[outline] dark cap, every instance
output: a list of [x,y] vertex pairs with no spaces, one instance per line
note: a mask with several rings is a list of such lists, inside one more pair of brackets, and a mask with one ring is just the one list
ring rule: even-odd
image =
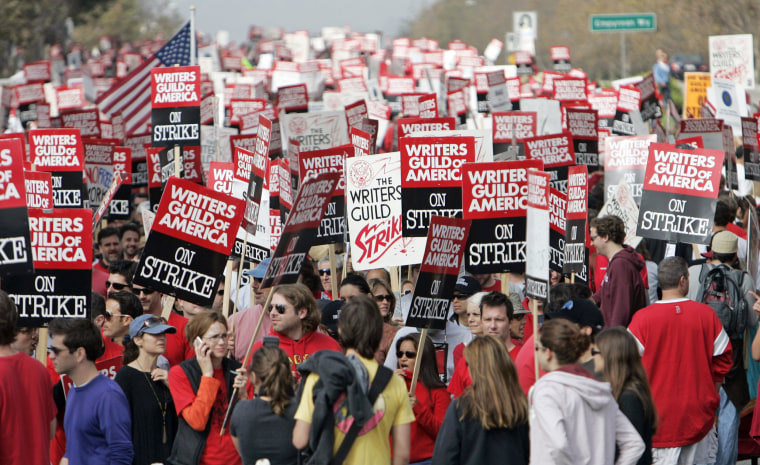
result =
[[563,318],[578,324],[582,327],[588,326],[597,329],[602,329],[604,326],[604,320],[601,312],[594,302],[588,299],[580,298],[576,298],[566,302],[559,310],[545,314],[545,319]]
[[460,276],[457,281],[455,285],[454,291],[458,293],[459,295],[470,296],[482,290],[481,286],[478,280],[470,276]]
[[331,331],[337,335],[338,322],[338,318],[343,304],[343,300],[335,300],[330,302],[321,309],[322,316],[321,323]]

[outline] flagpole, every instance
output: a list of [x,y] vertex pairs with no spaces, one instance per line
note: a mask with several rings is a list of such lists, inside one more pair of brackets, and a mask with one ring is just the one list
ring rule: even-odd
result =
[[196,8],[194,5],[190,7],[190,66],[196,66],[196,56],[197,52],[196,47],[196,35],[195,18]]

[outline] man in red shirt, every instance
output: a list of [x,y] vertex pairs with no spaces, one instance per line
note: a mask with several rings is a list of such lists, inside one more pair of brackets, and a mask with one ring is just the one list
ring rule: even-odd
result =
[[[317,331],[321,318],[316,302],[310,290],[302,284],[289,284],[275,287],[268,310],[272,325],[271,336],[276,336],[280,341],[280,346],[287,354],[292,364],[292,369],[295,375],[297,366],[319,350],[330,350],[341,351],[341,347],[334,339],[327,335]],[[253,348],[253,353],[261,346],[261,342],[257,342]]]
[[105,282],[107,281],[109,273],[109,266],[122,259],[122,253],[119,230],[112,227],[106,227],[99,232],[97,238],[98,244],[98,248],[101,258],[93,263],[92,284],[92,290],[105,296],[107,292]]
[[43,365],[25,353],[15,350],[11,346],[16,337],[18,316],[16,306],[7,293],[0,291],[0,419],[0,464],[16,464],[45,465],[50,463],[49,442],[55,429],[57,410],[53,400],[51,381]]
[[732,350],[729,339],[712,307],[688,299],[689,281],[688,265],[682,257],[668,257],[659,264],[658,279],[662,292],[662,300],[636,312],[628,330],[636,338],[642,357],[642,362],[648,375],[660,423],[652,440],[654,463],[706,463],[696,456],[701,442],[712,441],[712,429],[720,400],[718,389],[732,365]]

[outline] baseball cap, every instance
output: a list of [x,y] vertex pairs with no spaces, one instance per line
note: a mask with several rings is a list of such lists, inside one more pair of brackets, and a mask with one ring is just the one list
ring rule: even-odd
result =
[[716,233],[713,237],[711,243],[711,250],[708,252],[700,254],[706,258],[713,258],[713,253],[720,254],[733,254],[737,252],[738,248],[738,237],[730,231],[724,230]]
[[272,259],[268,257],[261,261],[254,269],[244,270],[243,275],[250,276],[257,279],[263,279],[265,275],[267,269]]
[[518,294],[516,293],[509,293],[508,297],[513,307],[513,315],[518,315],[530,313],[530,311],[525,308],[522,303]]
[[341,300],[336,300],[330,302],[321,309],[322,314],[321,323],[331,331],[337,335],[338,323],[338,318],[340,314],[341,309],[344,302]]
[[173,334],[177,332],[176,328],[167,324],[159,317],[149,314],[144,314],[131,321],[129,328],[129,334],[130,338],[135,338],[141,333],[146,333],[155,335],[165,333]]
[[604,326],[604,321],[602,313],[594,302],[588,299],[580,298],[575,298],[565,303],[558,311],[545,314],[545,319],[563,318],[578,324],[582,327],[588,326],[597,329],[602,329]]
[[470,296],[482,290],[481,286],[478,280],[470,276],[460,276],[456,282],[455,286],[454,291],[458,293],[459,295]]

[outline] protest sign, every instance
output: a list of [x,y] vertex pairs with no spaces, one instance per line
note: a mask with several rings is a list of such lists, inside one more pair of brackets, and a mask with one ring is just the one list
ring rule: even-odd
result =
[[134,277],[134,283],[204,306],[212,303],[244,212],[245,204],[243,200],[220,194],[207,188],[176,177],[170,177],[157,211],[150,236],[147,241]]
[[448,317],[450,304],[461,266],[462,256],[467,240],[470,227],[470,220],[442,217],[436,215],[431,218],[424,255],[412,298],[411,305],[405,326],[411,327],[435,329],[441,330],[445,328]]
[[244,115],[262,111],[266,108],[266,100],[260,99],[233,99],[230,100],[230,125],[241,125],[241,120]]
[[109,205],[108,215],[110,219],[121,220],[129,220],[130,218],[132,165],[131,149],[126,147],[120,147],[118,146],[113,148],[113,169],[114,173],[119,173],[122,180],[122,184],[117,191]]
[[551,179],[550,183],[552,187],[562,192],[566,192],[567,172],[568,167],[575,164],[575,157],[572,137],[569,132],[564,132],[559,134],[530,138],[524,140],[525,148],[525,154],[527,159],[537,159],[543,161],[543,169],[551,174]]
[[7,291],[17,305],[19,318],[18,326],[39,327],[56,317],[75,318],[89,318],[90,312],[92,261],[92,213],[90,209],[80,208],[76,209],[55,209],[51,210],[29,209],[29,230],[31,238],[31,251],[34,261],[34,274],[16,275],[3,279],[3,289]]
[[553,69],[555,72],[566,73],[572,69],[571,62],[570,48],[567,46],[550,46],[550,53],[553,64]]
[[344,161],[346,157],[353,156],[354,152],[353,145],[343,145],[327,149],[306,152],[301,151],[299,155],[299,167],[300,179],[305,179],[324,172],[334,172],[338,174],[339,179],[325,213],[322,219],[313,245],[319,245],[340,242],[344,241],[344,235],[346,231],[345,218],[345,201],[344,192],[345,186]]
[[401,175],[401,160],[399,152],[374,155],[370,157],[355,157],[346,159],[346,211],[351,241],[351,255],[353,268],[360,271],[376,268],[416,264],[421,262],[424,250],[425,238],[406,238],[402,236]]
[[748,89],[754,89],[755,85],[754,50],[752,34],[737,34],[737,35],[709,36],[710,72],[711,80],[720,79],[729,81]]
[[216,192],[228,195],[232,195],[233,178],[235,169],[235,165],[234,163],[210,161],[209,175],[207,183],[207,187]]
[[366,156],[372,153],[372,136],[368,133],[356,127],[351,127],[350,132],[350,137],[351,143],[354,149],[354,156]]
[[602,217],[610,215],[617,216],[622,219],[625,225],[626,233],[625,244],[630,246],[635,249],[643,238],[636,235],[639,213],[639,208],[631,193],[631,190],[624,179],[617,186],[599,212],[598,217]]
[[368,110],[366,102],[362,99],[355,102],[351,104],[345,106],[345,111],[347,126],[350,128],[356,127],[361,128],[363,118],[366,118],[368,115]]
[[742,151],[744,162],[745,178],[751,180],[756,180],[760,181],[760,154],[758,144],[758,122],[756,118],[741,118],[742,136]]
[[306,84],[294,84],[296,85],[284,86],[280,86],[277,91],[276,106],[278,110],[283,110],[287,113],[304,113],[308,111],[308,104],[309,98]]
[[640,91],[640,106],[639,108],[642,120],[645,121],[652,119],[659,119],[662,115],[662,110],[657,99],[654,78],[652,73],[650,73],[634,86]]
[[[33,270],[33,256],[29,253],[31,249],[27,202],[26,184],[23,167],[24,154],[23,147],[18,139],[0,140],[0,210],[3,220],[3,226],[0,230],[0,276],[5,276],[13,274],[31,274]],[[32,185],[34,191],[45,189],[49,192],[50,186],[42,181],[38,181]],[[35,189],[35,184],[39,185],[40,189]]]
[[425,131],[456,130],[456,122],[454,117],[440,117],[438,118],[400,118],[398,121],[398,137],[399,141],[404,137],[408,136],[412,133]]
[[528,189],[527,184],[527,174],[529,169],[541,169],[543,164],[538,160],[482,163],[465,163],[462,168],[462,196],[463,218],[473,220],[465,256],[465,270],[471,274],[513,272],[524,273],[526,256],[525,254],[526,226],[525,220]]
[[52,80],[51,71],[51,64],[50,60],[42,60],[34,62],[23,64],[23,72],[25,80],[28,83],[40,82],[44,83]]
[[648,148],[650,144],[656,142],[656,134],[646,136],[634,136],[610,137],[605,140],[605,193],[604,198],[606,203],[616,190],[616,186],[624,181],[628,185],[632,195],[637,204],[640,204],[644,180],[644,176],[649,152]]
[[349,143],[348,136],[348,128],[344,112],[345,111],[327,111],[291,114],[282,114],[282,121],[283,137],[287,139],[294,139],[299,142],[301,152],[326,149]]
[[565,247],[566,227],[566,213],[568,196],[554,188],[549,188],[549,216],[550,222],[549,235],[550,257],[549,266],[551,270],[561,273],[563,272]]
[[102,219],[110,205],[113,198],[122,185],[122,179],[118,171],[116,174],[112,176],[112,181],[110,186],[104,193],[100,203],[93,208],[94,212],[93,217],[93,228],[94,230],[98,222]]
[[504,73],[502,70],[498,70],[486,74],[488,88],[487,97],[489,112],[506,111],[512,110],[512,105],[509,96]]
[[530,298],[548,300],[549,280],[550,244],[548,223],[550,225],[549,186],[550,174],[535,170],[529,170],[527,174],[528,193],[527,198],[527,234],[530,240],[526,242],[525,250],[526,256],[531,258],[527,261],[525,272],[526,280],[525,294]]
[[312,246],[325,211],[339,181],[339,173],[326,171],[313,178],[308,178],[303,180],[293,207],[282,233],[281,237],[262,282],[262,288],[272,287],[279,284],[291,284],[297,282],[303,261],[307,258],[308,251]]
[[[25,169],[24,174],[26,193],[26,204],[28,208],[52,209],[53,205],[52,174],[48,172],[36,171],[26,171]],[[0,140],[0,147],[2,143]]]
[[637,231],[639,236],[663,240],[673,243],[679,242],[710,245],[714,215],[719,187],[724,152],[706,149],[678,149],[671,145],[654,143],[649,146],[649,155]]
[[582,273],[587,260],[586,244],[588,193],[588,175],[586,166],[574,166],[569,168],[568,179],[567,207],[565,215],[566,219],[566,229],[564,252],[564,263],[562,273]]
[[684,100],[682,113],[683,119],[694,119],[702,117],[702,107],[707,97],[707,90],[711,85],[711,80],[710,73],[704,72],[684,72]]
[[577,108],[567,108],[566,113],[568,132],[572,135],[573,141],[573,146],[577,165],[587,165],[589,171],[595,171],[599,169],[599,148],[598,125],[598,110]]
[[436,215],[448,217],[461,216],[462,210],[462,200],[461,167],[464,162],[475,162],[475,142],[473,137],[405,137],[400,139],[401,159],[401,185],[403,193],[402,200],[403,221],[402,225],[403,237],[426,237],[431,215]]
[[618,97],[618,92],[613,89],[604,89],[588,95],[588,101],[593,109],[598,111],[599,125],[599,129],[604,129],[611,130],[616,112]]
[[87,198],[90,208],[95,212],[100,204],[113,181],[114,176],[113,161],[114,145],[106,140],[99,140],[89,139],[84,142],[85,155],[84,159],[85,163],[85,169],[88,179],[87,189],[88,193]]
[[553,98],[558,101],[563,102],[587,101],[586,88],[586,78],[565,77],[557,78],[553,79]]
[[263,118],[259,127],[259,132],[262,138],[257,138],[255,152],[251,152],[241,148],[236,148],[234,152],[234,169],[232,185],[232,197],[245,200],[244,215],[232,249],[231,256],[238,258],[245,248],[245,259],[257,264],[269,255],[269,236],[268,232],[269,196],[266,187],[267,155],[268,147],[269,121]]
[[636,128],[631,113],[639,110],[640,106],[641,96],[640,90],[632,86],[621,86],[618,92],[618,98],[616,110],[611,130],[613,134],[617,135],[630,136],[636,135]]
[[711,118],[701,118],[699,119],[686,119],[681,121],[680,134],[680,138],[696,136],[701,136],[704,148],[716,150],[724,150],[723,133],[723,121]]
[[494,153],[506,152],[511,144],[517,147],[517,156],[524,156],[525,152],[523,139],[532,138],[537,136],[537,112],[514,111],[509,112],[494,112],[492,126]]
[[99,114],[97,109],[86,109],[84,110],[64,111],[60,113],[62,125],[63,128],[75,128],[80,130],[82,138],[101,138],[101,127],[99,119]]
[[59,208],[84,208],[83,189],[84,150],[79,129],[39,129],[29,131],[29,147],[32,163],[37,170],[52,172],[54,207]]
[[419,116],[422,118],[436,118],[439,116],[437,100],[438,96],[434,93],[430,93],[419,97]]

